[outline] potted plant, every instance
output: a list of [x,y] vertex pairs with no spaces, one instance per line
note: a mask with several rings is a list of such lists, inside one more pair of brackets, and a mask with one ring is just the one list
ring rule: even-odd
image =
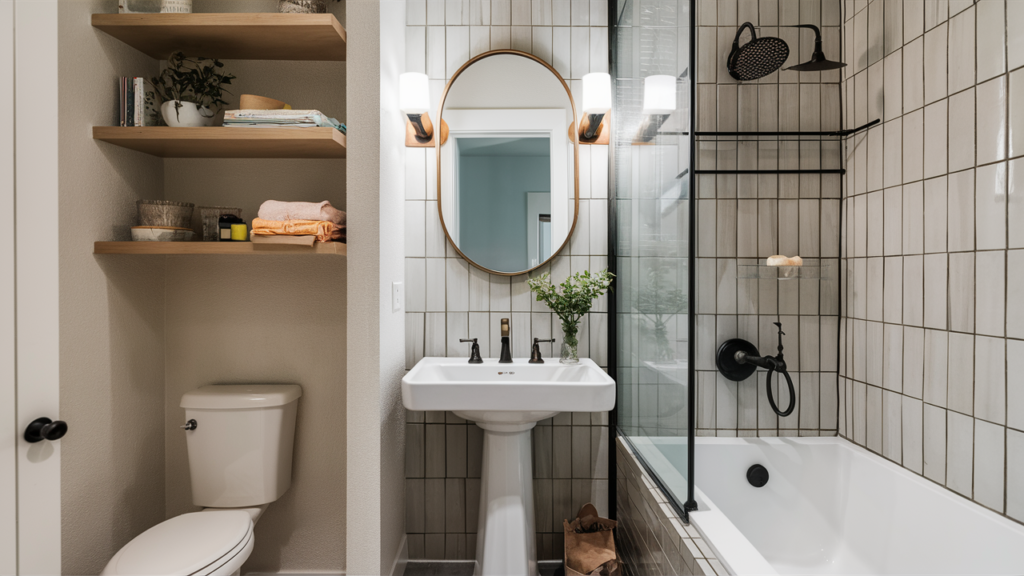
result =
[[151,79],[154,90],[147,93],[147,104],[154,105],[156,96],[162,102],[160,108],[163,119],[168,126],[181,127],[209,126],[213,123],[215,112],[212,107],[226,104],[222,97],[226,93],[231,94],[223,87],[231,83],[235,76],[218,72],[224,65],[218,60],[199,57],[187,57],[181,52],[170,54],[167,67],[163,69],[159,75]]
[[550,282],[550,274],[546,273],[527,282],[538,302],[544,302],[561,320],[564,335],[560,362],[566,364],[575,364],[579,362],[578,351],[578,338],[579,322],[590,310],[595,299],[602,295],[609,289],[614,276],[607,269],[592,275],[589,270],[570,276],[558,288]]
[[279,12],[284,13],[300,13],[304,14],[317,13],[327,13],[328,0],[279,0]]

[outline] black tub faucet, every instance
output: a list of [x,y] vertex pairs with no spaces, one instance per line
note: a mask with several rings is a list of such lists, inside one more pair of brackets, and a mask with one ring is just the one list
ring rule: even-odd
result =
[[[734,381],[742,381],[749,377],[760,367],[768,370],[767,381],[767,395],[770,404],[775,413],[781,417],[789,416],[795,408],[795,390],[784,359],[782,339],[783,334],[781,322],[774,322],[778,329],[778,354],[774,356],[760,356],[756,347],[748,341],[741,339],[729,339],[719,347],[716,359],[716,365],[723,376]],[[777,406],[771,384],[773,372],[778,372],[785,377],[788,386],[789,396],[789,404],[786,410],[782,412]]]
[[501,350],[499,363],[511,363],[513,362],[510,350],[510,322],[508,318],[502,318],[500,322],[501,330]]

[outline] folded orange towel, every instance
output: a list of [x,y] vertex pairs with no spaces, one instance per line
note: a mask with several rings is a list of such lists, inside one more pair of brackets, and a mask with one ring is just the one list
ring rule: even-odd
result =
[[255,218],[252,223],[252,234],[264,236],[275,235],[288,235],[292,236],[311,235],[316,236],[318,241],[323,242],[344,238],[344,229],[337,227],[332,223],[327,221],[299,220],[274,221]]

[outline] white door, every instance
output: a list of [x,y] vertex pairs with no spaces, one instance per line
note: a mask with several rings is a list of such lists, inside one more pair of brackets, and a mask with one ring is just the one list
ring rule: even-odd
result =
[[[58,23],[57,0],[0,0],[0,204],[0,355],[0,437],[0,527],[0,572],[11,575],[61,574],[60,440],[26,441],[25,429],[39,417],[59,420],[59,254],[57,218],[58,198]],[[55,436],[58,428],[48,428],[45,434]],[[16,503],[16,515],[10,512]]]
[[17,442],[16,427],[15,356],[14,205],[14,120],[13,107],[14,59],[13,55],[14,39],[13,29],[14,15],[13,2],[0,0],[0,431],[0,484],[0,574],[15,574],[17,570],[16,477]]

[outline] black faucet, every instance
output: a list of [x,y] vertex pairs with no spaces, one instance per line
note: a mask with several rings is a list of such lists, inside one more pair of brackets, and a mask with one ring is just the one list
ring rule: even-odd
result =
[[543,340],[538,338],[533,338],[533,345],[531,355],[529,362],[531,364],[543,364],[544,362],[543,357],[542,359],[539,343],[551,343],[555,342],[555,339],[547,339]]
[[473,364],[479,364],[483,363],[483,361],[480,354],[480,350],[477,338],[472,338],[470,339],[460,339],[460,342],[465,343],[472,343],[470,359],[469,358],[468,363]]
[[[744,380],[752,375],[758,366],[768,370],[767,381],[767,396],[773,411],[781,417],[789,416],[795,408],[795,390],[784,359],[782,339],[783,334],[781,322],[774,322],[778,329],[778,354],[774,356],[760,356],[756,347],[748,341],[740,339],[729,339],[720,346],[716,359],[716,364],[720,372],[727,378],[734,381]],[[775,401],[771,384],[773,372],[778,372],[784,376],[787,382],[789,391],[789,405],[785,411],[780,411]]]
[[510,326],[508,318],[501,318],[501,350],[499,363],[513,363],[510,350]]

